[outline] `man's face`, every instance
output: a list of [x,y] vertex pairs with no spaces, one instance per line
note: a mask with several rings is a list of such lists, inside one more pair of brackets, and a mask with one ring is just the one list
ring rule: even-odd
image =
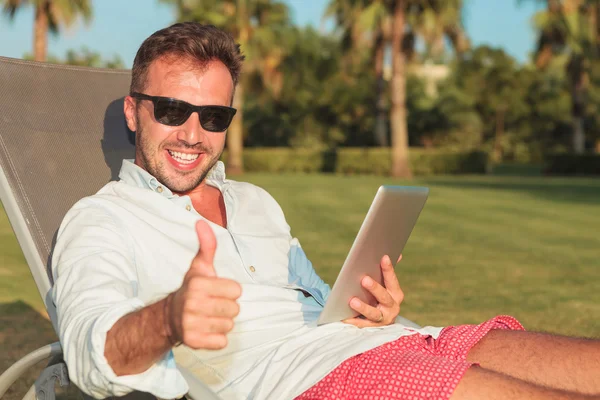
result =
[[[125,114],[129,128],[136,132],[136,164],[147,171],[175,193],[190,192],[201,184],[209,171],[218,160],[224,148],[225,132],[208,132],[201,127],[198,113],[193,113],[184,124],[177,126],[169,126],[158,123],[154,117],[154,106],[151,100],[132,99],[129,95],[125,100]],[[228,69],[220,61],[211,61],[206,68],[200,69],[181,59],[177,61],[158,59],[149,66],[144,93],[148,95],[174,98],[185,101],[193,105],[214,105],[229,106],[232,100],[233,82]]]

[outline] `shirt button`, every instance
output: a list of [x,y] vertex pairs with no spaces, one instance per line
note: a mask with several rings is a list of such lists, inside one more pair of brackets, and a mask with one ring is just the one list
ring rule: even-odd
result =
[[157,192],[160,193],[164,192],[163,191],[163,187],[162,186],[158,186],[157,188]]
[[256,270],[254,266],[251,266],[250,265],[249,270],[254,273]]
[[187,211],[191,211],[191,207],[188,203],[188,205],[185,206],[187,207],[185,207]]

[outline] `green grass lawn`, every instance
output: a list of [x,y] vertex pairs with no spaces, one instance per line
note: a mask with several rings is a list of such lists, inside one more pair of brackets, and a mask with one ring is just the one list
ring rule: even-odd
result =
[[[406,297],[400,314],[423,325],[442,326],[452,324],[477,323],[499,314],[509,314],[518,318],[528,329],[600,338],[600,180],[579,178],[503,177],[474,176],[470,177],[441,177],[417,179],[409,184],[428,186],[431,190],[428,202],[404,251],[404,259],[397,270]],[[316,269],[329,284],[333,283],[379,185],[408,183],[388,178],[360,176],[247,174],[240,178],[264,187],[279,201],[286,215],[294,236],[298,237]],[[32,310],[41,312],[44,308],[4,212],[0,212],[0,350],[0,369],[4,369],[12,357],[53,338],[52,327]],[[34,330],[35,334],[19,333],[23,330]],[[9,339],[14,334],[20,334],[21,339]],[[6,351],[9,344],[17,350]]]
[[[600,180],[569,178],[441,177],[415,180],[409,184],[430,186],[430,196],[404,252],[404,259],[396,268],[406,297],[402,310],[403,315],[423,325],[443,326],[449,324],[476,323],[499,314],[515,315],[528,329],[575,335],[600,337]],[[377,177],[355,177],[299,175],[276,176],[253,174],[244,178],[264,187],[279,201],[285,211],[294,236],[298,237],[317,270],[328,283],[333,283],[379,185],[384,184],[407,184],[401,181]]]

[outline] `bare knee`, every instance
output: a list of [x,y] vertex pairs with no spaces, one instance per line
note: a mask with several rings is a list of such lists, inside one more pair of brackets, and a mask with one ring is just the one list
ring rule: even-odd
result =
[[495,353],[502,350],[506,351],[507,343],[511,343],[515,338],[515,337],[524,331],[515,331],[499,329],[492,329],[474,346],[469,351],[467,355],[467,361],[475,363],[482,363],[482,361],[488,359],[490,353]]

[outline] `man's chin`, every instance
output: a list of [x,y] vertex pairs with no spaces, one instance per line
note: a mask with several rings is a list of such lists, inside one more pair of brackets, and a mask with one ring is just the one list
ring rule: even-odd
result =
[[186,177],[186,179],[169,179],[169,178],[164,181],[165,186],[170,189],[174,193],[184,193],[189,192],[193,190],[199,186],[205,179],[205,174],[201,175],[203,176],[199,176],[192,179]]
[[192,191],[205,181],[207,175],[211,168],[204,168],[194,171],[173,171],[167,176],[163,175],[162,180],[158,179],[174,193],[184,193]]
[[202,164],[198,165],[194,168],[190,170],[183,170],[168,162],[163,162],[157,165],[157,174],[153,174],[156,178],[174,193],[184,193],[192,191],[200,185],[205,179],[211,169],[217,161],[211,158],[202,160]]

